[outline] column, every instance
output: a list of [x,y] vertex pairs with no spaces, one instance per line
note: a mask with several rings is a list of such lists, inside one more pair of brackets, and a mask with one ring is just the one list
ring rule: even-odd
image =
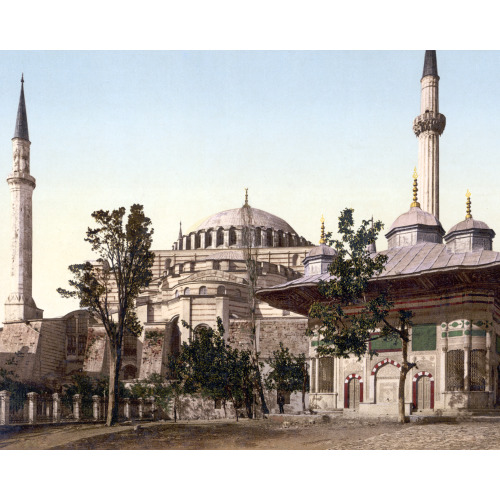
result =
[[93,397],[92,395],[93,407],[93,420],[97,422],[100,418],[100,396],[96,395],[94,395]]
[[190,236],[191,244],[191,250],[192,250],[196,249],[196,233],[192,233]]
[[130,420],[130,398],[124,398],[124,416],[126,420]]
[[464,391],[470,391],[470,354],[472,339],[472,320],[468,320],[470,325],[468,330],[464,330]]
[[156,413],[155,397],[153,396],[152,395],[149,399],[151,410],[151,416],[154,422],[155,419]]
[[81,397],[78,393],[73,396],[73,417],[75,421],[79,421],[81,417],[80,407],[81,405]]
[[60,398],[58,393],[54,393],[52,396],[52,408],[53,406],[52,418],[53,422],[57,423],[60,422],[61,418]]
[[224,229],[224,248],[229,248],[229,229]]
[[444,393],[447,389],[446,384],[446,366],[448,346],[448,325],[445,326],[444,332],[446,336],[441,338],[441,345],[440,364],[441,364],[440,368],[439,393],[436,387],[435,392],[435,401],[440,393]]
[[10,392],[5,390],[0,391],[0,425],[5,425],[9,424],[10,410]]
[[138,415],[141,420],[143,417],[144,407],[143,402],[143,398],[138,398]]
[[205,249],[206,243],[206,232],[207,231],[203,230],[199,232],[200,238],[200,247],[201,249]]
[[37,411],[37,399],[38,395],[34,392],[31,392],[27,394],[28,400],[28,421],[31,425],[36,423]]
[[485,358],[486,372],[485,391],[488,392],[492,391],[493,384],[491,378],[491,332],[486,330],[486,360]]

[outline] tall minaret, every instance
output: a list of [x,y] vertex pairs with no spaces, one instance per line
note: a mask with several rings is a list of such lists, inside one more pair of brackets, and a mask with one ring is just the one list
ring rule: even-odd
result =
[[32,297],[32,194],[36,184],[34,179],[30,174],[30,144],[24,94],[24,77],[21,81],[21,90],[14,136],[12,140],[13,146],[13,169],[7,180],[10,188],[11,196],[11,261],[10,292],[5,305],[5,322],[11,321],[42,318],[42,311],[37,308]]
[[420,185],[422,209],[434,215],[439,219],[439,137],[444,130],[446,123],[446,117],[439,112],[439,78],[437,68],[436,51],[426,51],[421,86],[421,114],[414,119],[413,129],[419,141],[418,166],[418,171],[420,178]]

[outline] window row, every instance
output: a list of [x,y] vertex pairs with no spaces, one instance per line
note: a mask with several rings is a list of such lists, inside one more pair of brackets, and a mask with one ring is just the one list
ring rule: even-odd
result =
[[[217,295],[224,295],[226,294],[226,290],[225,286],[221,285],[217,287]],[[198,290],[198,295],[207,295],[207,287],[205,286],[201,286]],[[186,296],[192,295],[191,294],[191,290],[188,286],[183,290],[182,294]],[[176,299],[177,298],[181,295],[180,290],[176,290],[174,295]],[[238,289],[235,295],[240,296],[241,294]]]

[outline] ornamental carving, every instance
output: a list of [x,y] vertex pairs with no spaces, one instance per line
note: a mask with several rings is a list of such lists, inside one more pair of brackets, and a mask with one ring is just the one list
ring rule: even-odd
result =
[[429,111],[415,118],[413,126],[413,130],[417,137],[423,132],[434,132],[441,135],[444,130],[446,123],[446,118],[443,114],[434,112]]

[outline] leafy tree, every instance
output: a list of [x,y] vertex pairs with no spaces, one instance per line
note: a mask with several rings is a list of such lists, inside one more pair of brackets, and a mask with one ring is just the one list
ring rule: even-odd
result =
[[372,286],[372,282],[384,269],[387,259],[385,255],[377,254],[373,259],[366,247],[374,242],[384,225],[379,221],[371,224],[364,219],[358,229],[354,229],[353,209],[346,209],[341,212],[338,225],[339,240],[331,240],[331,233],[326,235],[327,244],[332,245],[338,254],[328,269],[333,279],[320,282],[319,289],[325,300],[312,305],[309,312],[310,317],[319,320],[320,326],[316,333],[310,331],[309,334],[317,334],[321,341],[317,349],[318,354],[325,356],[332,355],[346,358],[352,354],[360,357],[369,352],[369,341],[377,338],[400,339],[402,350],[402,360],[400,374],[398,397],[399,421],[405,423],[404,404],[404,390],[406,375],[415,364],[408,362],[409,329],[413,312],[405,310],[394,311],[394,304],[389,299],[389,290]]
[[124,227],[125,208],[110,211],[97,210],[92,215],[97,225],[94,229],[88,228],[85,240],[91,244],[92,250],[99,255],[96,266],[89,262],[69,266],[74,278],[68,282],[75,290],[69,291],[59,288],[58,292],[65,297],[77,297],[80,301],[80,307],[86,308],[93,317],[103,325],[107,336],[109,352],[109,379],[108,410],[106,425],[112,426],[118,420],[118,404],[119,376],[122,360],[123,339],[125,332],[136,336],[140,335],[142,328],[134,309],[134,303],[141,290],[149,285],[152,277],[151,269],[155,256],[150,250],[153,232],[150,219],[145,216],[141,205],[133,204],[130,209],[127,221]]
[[302,391],[302,404],[304,412],[305,410],[305,394],[309,389],[309,379],[305,354],[301,354],[297,356],[292,355],[288,349],[280,342],[280,346],[279,350],[273,352],[272,356],[268,361],[271,369],[267,375],[266,380],[266,388],[269,390],[275,390],[279,393],[290,393]]
[[[238,409],[245,405],[250,419],[252,416],[253,392],[257,385],[255,366],[252,360],[251,351],[239,351],[224,342],[224,330],[221,319],[217,318],[218,325],[216,330],[209,328],[203,328],[197,331],[193,339],[189,344],[184,342],[181,349],[178,362],[182,365],[183,389],[187,394],[199,393],[204,397],[210,398],[216,401],[220,400],[224,406],[228,400],[234,405],[236,419],[238,420]],[[191,328],[185,322],[184,327]]]
[[157,373],[153,373],[144,380],[133,384],[130,388],[130,393],[132,397],[139,398],[155,397],[155,404],[165,413],[167,413],[172,394],[171,388],[164,377]]

